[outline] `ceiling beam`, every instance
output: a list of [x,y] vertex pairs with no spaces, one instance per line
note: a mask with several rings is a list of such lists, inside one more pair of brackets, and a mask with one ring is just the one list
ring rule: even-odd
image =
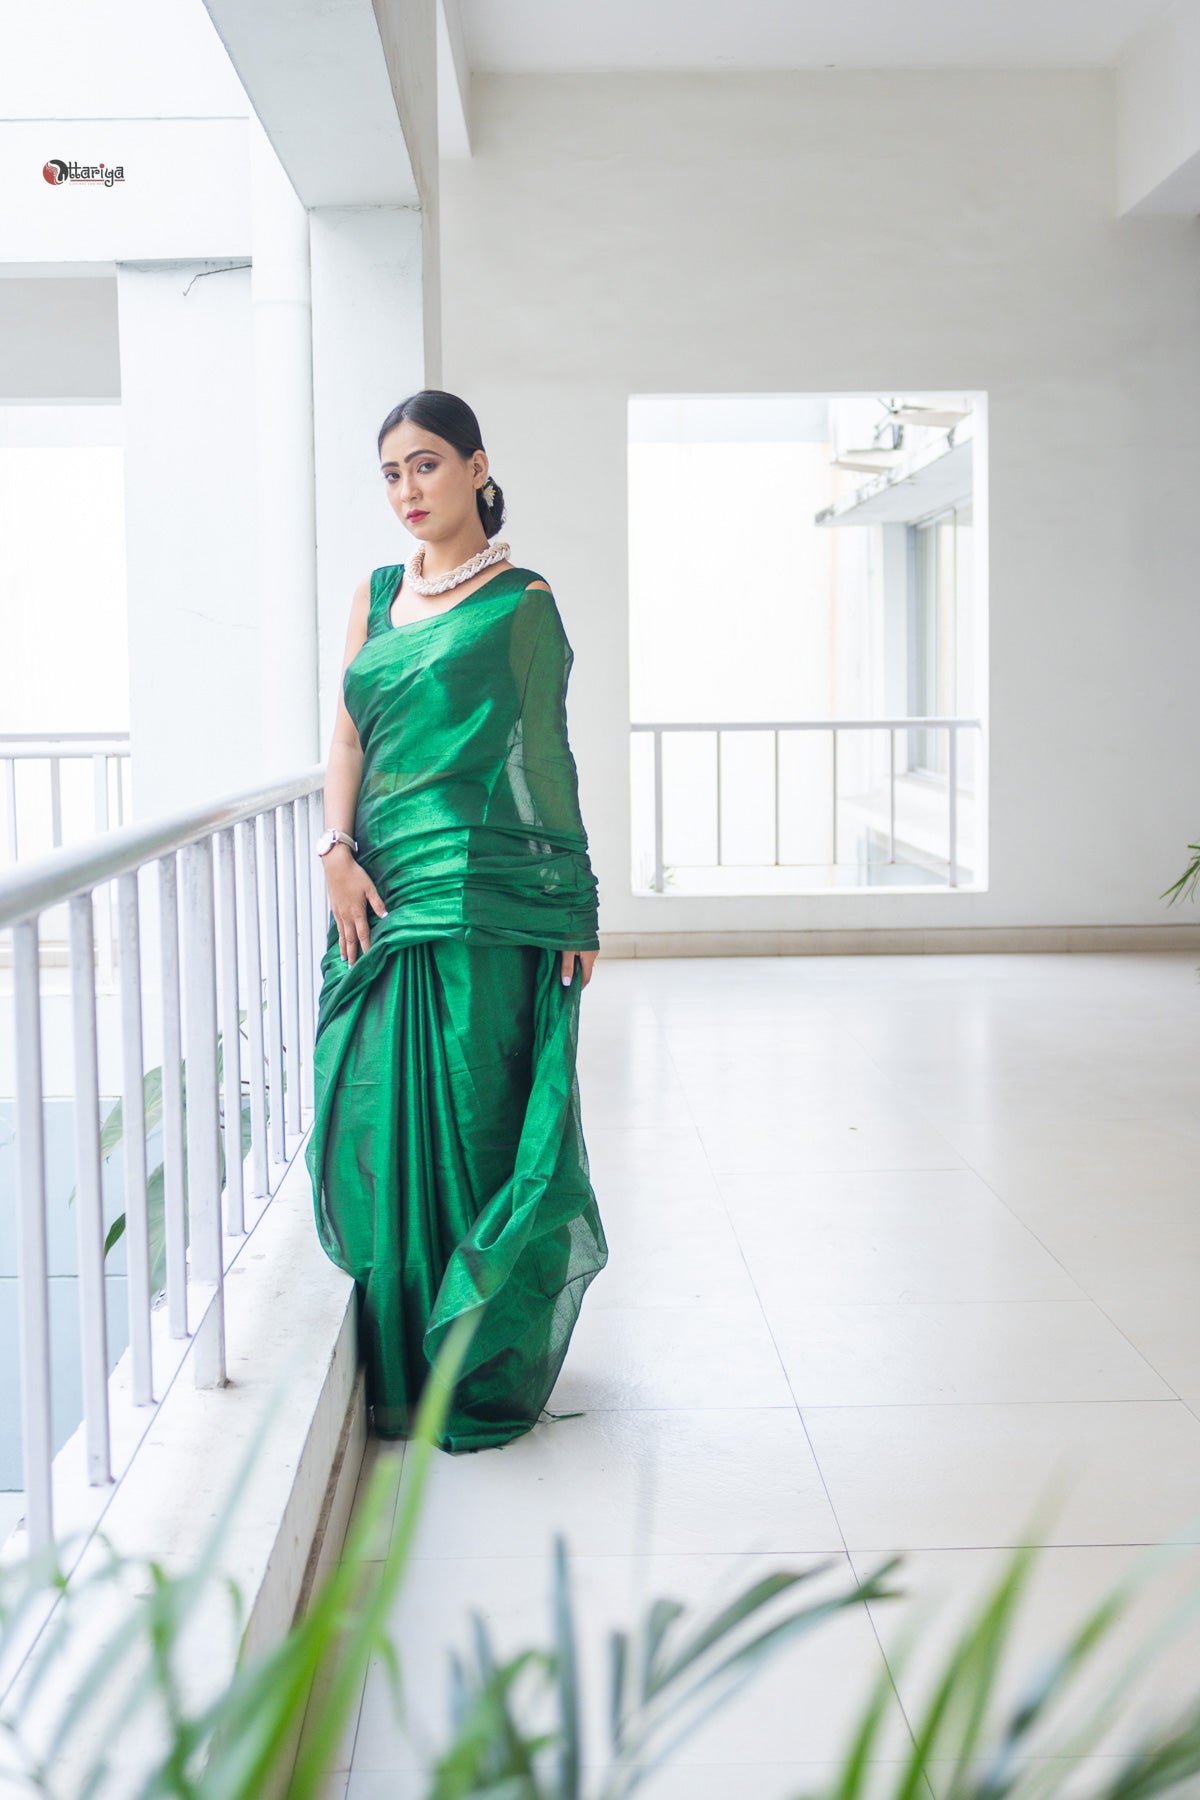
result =
[[304,206],[419,205],[418,181],[371,0],[205,0],[207,11],[285,172]]

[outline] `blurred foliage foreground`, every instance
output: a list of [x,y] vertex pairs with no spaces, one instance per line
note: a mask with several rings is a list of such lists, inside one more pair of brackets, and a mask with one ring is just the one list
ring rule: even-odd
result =
[[[388,1626],[410,1557],[433,1451],[477,1317],[458,1321],[427,1383],[399,1485],[395,1457],[382,1458],[363,1488],[342,1554],[294,1627],[264,1654],[245,1653],[240,1590],[221,1571],[221,1551],[261,1437],[252,1448],[194,1565],[182,1574],[115,1552],[101,1534],[0,1570],[0,1626],[6,1663],[15,1644],[34,1643],[0,1706],[0,1792],[100,1800],[303,1800],[323,1794],[372,1657],[386,1670],[398,1715],[406,1708],[400,1660]],[[759,1577],[721,1605],[689,1608],[671,1597],[652,1600],[635,1628],[608,1634],[604,1764],[584,1755],[580,1666],[568,1554],[561,1534],[553,1543],[552,1615],[546,1643],[502,1660],[480,1613],[472,1613],[469,1652],[450,1655],[450,1714],[443,1747],[421,1779],[426,1800],[618,1800],[645,1784],[687,1737],[801,1634],[818,1634],[847,1611],[904,1593],[891,1583],[903,1559],[890,1556],[864,1580],[833,1592],[815,1577],[845,1564],[840,1556]],[[1152,1731],[1125,1731],[1126,1750],[1083,1764],[1130,1706],[1133,1688],[1200,1605],[1194,1592],[1131,1653],[1114,1658],[1112,1636],[1141,1585],[1174,1551],[1159,1545],[1029,1672],[1015,1671],[1010,1643],[1039,1550],[1033,1543],[1012,1553],[937,1661],[918,1712],[910,1708],[900,1750],[882,1736],[899,1711],[894,1681],[915,1647],[930,1651],[935,1625],[914,1615],[868,1693],[820,1800],[903,1800],[932,1794],[952,1800],[1035,1800],[1068,1792],[1108,1800],[1200,1793],[1200,1668],[1191,1704]],[[213,1595],[235,1636],[224,1661],[213,1648]],[[197,1631],[215,1692],[194,1696]],[[1078,1780],[1095,1766],[1103,1771],[1090,1789]],[[806,1712],[806,1694],[797,1688],[796,1716]],[[382,1561],[376,1548],[392,1521]]]

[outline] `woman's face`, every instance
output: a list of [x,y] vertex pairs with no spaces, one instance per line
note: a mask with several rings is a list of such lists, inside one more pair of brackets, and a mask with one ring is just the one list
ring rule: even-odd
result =
[[405,528],[416,538],[430,543],[458,538],[473,521],[481,530],[475,490],[486,483],[487,457],[481,449],[465,460],[453,445],[410,420],[403,420],[386,435],[381,446],[381,469],[390,504]]

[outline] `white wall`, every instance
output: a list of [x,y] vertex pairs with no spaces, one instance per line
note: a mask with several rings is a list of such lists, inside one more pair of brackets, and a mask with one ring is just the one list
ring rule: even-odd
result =
[[[1200,734],[1192,675],[1199,663],[1200,455],[1188,402],[1200,374],[1196,300],[1200,246],[1192,220],[1115,219],[1113,82],[1106,73],[829,72],[780,74],[491,76],[475,80],[475,158],[442,167],[444,383],[476,407],[497,479],[506,487],[514,560],[539,568],[555,588],[576,654],[569,716],[601,895],[601,931],[1183,923],[1195,914],[1157,899],[1182,868],[1200,820]],[[626,397],[630,392],[894,390],[984,390],[989,397],[990,541],[990,890],[982,894],[846,895],[764,898],[634,898],[629,894],[626,453]],[[730,565],[730,619],[738,609],[738,526],[717,533]]]
[[126,522],[134,814],[139,819],[153,818],[245,789],[261,779],[261,694],[264,675],[256,584],[254,394],[248,267],[163,266],[119,269],[122,400],[125,434]]
[[[229,116],[245,117],[250,109],[244,91],[201,0],[122,0],[119,13],[96,7],[94,0],[61,0],[52,8],[24,5],[4,9],[4,55],[0,62],[0,119],[54,122]],[[47,144],[41,155],[56,154]]]
[[117,402],[120,394],[116,282],[113,275],[69,278],[50,276],[0,280],[0,402]]
[[320,208],[310,214],[313,361],[320,653],[320,746],[310,760],[327,763],[341,684],[346,639],[354,589],[375,567],[406,560],[415,544],[391,511],[380,471],[377,435],[385,417],[407,394],[428,385],[422,289],[422,216],[416,209],[398,208]]
[[[249,121],[235,118],[119,118],[10,121],[0,118],[0,165],[7,179],[0,189],[0,255],[21,274],[85,272],[107,274],[115,261],[248,257],[251,249]],[[49,185],[42,174],[48,157],[124,170],[123,179],[109,186],[81,181]]]

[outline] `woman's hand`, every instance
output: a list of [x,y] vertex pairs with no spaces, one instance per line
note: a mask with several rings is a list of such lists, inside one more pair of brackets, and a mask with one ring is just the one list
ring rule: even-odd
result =
[[355,859],[348,846],[337,843],[323,858],[331,907],[337,922],[342,959],[352,965],[360,953],[370,949],[368,906],[383,918],[387,910],[374,884],[364,868]]
[[593,966],[599,954],[598,949],[562,952],[561,978],[564,985],[569,985],[572,978],[575,958],[578,957],[583,970],[581,987],[586,987],[591,977]]

